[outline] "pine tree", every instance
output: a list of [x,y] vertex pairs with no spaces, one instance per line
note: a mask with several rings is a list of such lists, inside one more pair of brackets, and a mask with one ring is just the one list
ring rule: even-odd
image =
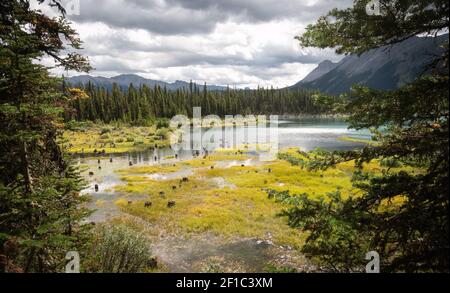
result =
[[63,68],[75,70],[89,70],[89,65],[86,59],[72,52],[63,58],[64,41],[71,47],[76,49],[80,48],[81,43],[76,34],[64,17],[64,10],[59,1],[53,0],[48,2],[61,12],[61,18],[50,18],[39,11],[31,9],[29,1],[5,0],[0,3],[0,135],[0,271],[49,272],[62,271],[65,253],[70,250],[75,250],[83,229],[78,222],[88,212],[78,207],[85,199],[78,195],[83,183],[77,172],[72,166],[56,142],[61,132],[61,113],[71,95],[62,93],[61,81],[49,76],[47,69],[33,61],[44,56],[50,56]]
[[[285,212],[291,226],[311,232],[302,251],[333,271],[360,271],[364,269],[365,254],[370,251],[377,251],[382,259],[382,272],[449,272],[449,200],[448,179],[449,157],[448,122],[449,116],[448,59],[448,42],[442,50],[442,56],[437,56],[424,74],[411,83],[396,90],[380,91],[360,86],[355,86],[345,106],[350,126],[357,129],[366,128],[374,129],[378,142],[359,151],[323,153],[315,160],[305,163],[310,169],[323,170],[342,162],[355,161],[357,169],[353,178],[356,193],[345,198],[337,191],[318,200],[305,195],[288,195],[284,193],[270,193],[281,201],[295,204]],[[298,38],[303,46],[327,47],[336,48],[338,53],[362,53],[373,48],[396,43],[419,34],[436,35],[443,31],[448,31],[449,6],[447,1],[393,1],[381,0],[382,15],[367,15],[366,9],[367,0],[356,0],[352,8],[341,10],[335,9],[312,25],[308,26],[307,32]],[[364,170],[362,165],[374,161],[386,165],[387,170],[378,175]],[[412,172],[405,168],[401,171],[390,170],[394,166],[412,167],[421,171]]]

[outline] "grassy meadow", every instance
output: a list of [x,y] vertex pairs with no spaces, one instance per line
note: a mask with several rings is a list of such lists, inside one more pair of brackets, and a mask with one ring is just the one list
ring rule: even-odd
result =
[[[292,194],[301,194],[306,193],[314,198],[339,189],[343,196],[358,195],[358,190],[352,187],[351,175],[354,170],[353,162],[344,163],[326,171],[310,171],[281,159],[271,162],[252,164],[245,164],[245,160],[256,160],[252,157],[240,150],[223,150],[209,157],[159,166],[137,167],[118,171],[126,185],[116,187],[116,191],[127,196],[115,202],[124,212],[140,218],[152,224],[156,229],[172,233],[186,235],[211,232],[227,237],[237,237],[265,239],[269,237],[276,244],[300,248],[306,236],[301,230],[291,228],[286,224],[286,220],[278,215],[286,206],[269,199],[267,190],[288,191]],[[291,157],[306,160],[305,154],[295,149],[287,149],[279,157]],[[375,174],[388,169],[376,162],[364,166],[365,170]],[[172,175],[187,168],[193,175],[183,179]],[[151,174],[169,175],[169,180],[156,180],[151,178]],[[177,204],[173,207],[168,207],[169,200]],[[144,202],[152,202],[151,207],[146,207]],[[226,166],[226,161],[237,163]],[[139,196],[140,200],[133,200],[133,196]]]

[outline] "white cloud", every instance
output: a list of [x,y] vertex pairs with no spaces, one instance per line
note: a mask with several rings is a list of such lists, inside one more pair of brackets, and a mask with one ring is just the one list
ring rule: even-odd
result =
[[[193,80],[200,83],[246,87],[268,86],[283,87],[296,83],[316,67],[318,63],[326,59],[338,61],[341,57],[335,55],[332,50],[302,49],[294,37],[303,32],[307,24],[331,9],[336,1],[324,0],[292,1],[253,1],[212,1],[202,0],[188,1],[168,0],[131,0],[95,1],[95,9],[86,10],[87,5],[94,5],[90,0],[81,0],[81,17],[74,17],[74,26],[85,43],[82,53],[88,56],[96,69],[92,75],[111,76],[126,73],[134,73],[149,78],[167,81],[184,80]],[[197,26],[199,21],[204,21],[202,28]],[[159,19],[165,19],[162,23],[154,24]],[[168,22],[170,27],[160,27]],[[192,24],[192,29],[184,27]],[[62,72],[55,70],[58,75]],[[77,74],[69,71],[70,75]]]

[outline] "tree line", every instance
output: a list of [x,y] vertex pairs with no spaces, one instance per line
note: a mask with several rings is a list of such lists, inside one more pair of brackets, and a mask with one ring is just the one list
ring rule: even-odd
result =
[[[234,89],[228,88],[223,91],[208,91],[206,84],[202,87],[191,82],[189,87],[171,91],[158,85],[151,87],[144,85],[137,86],[130,84],[128,88],[123,89],[117,84],[113,84],[111,91],[102,86],[97,86],[92,83],[72,85],[63,82],[63,86],[66,90],[75,88],[80,89],[86,94],[71,102],[71,107],[65,111],[65,121],[73,120],[82,121],[88,120],[95,121],[99,120],[107,123],[115,121],[132,122],[141,122],[156,118],[170,118],[176,115],[181,114],[192,117],[193,107],[201,107],[203,116],[213,114],[222,117],[226,115],[271,114],[323,114],[331,111],[330,103],[324,101],[323,97],[319,98],[316,92],[304,89],[291,90],[287,89],[259,88],[255,90]],[[334,97],[326,97],[325,100],[334,101]]]

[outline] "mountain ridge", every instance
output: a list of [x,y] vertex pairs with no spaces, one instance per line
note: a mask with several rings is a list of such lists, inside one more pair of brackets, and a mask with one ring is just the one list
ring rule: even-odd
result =
[[[90,82],[96,86],[102,86],[110,90],[115,82],[117,84],[123,89],[128,88],[130,84],[137,86],[146,85],[150,87],[153,87],[157,85],[161,87],[165,87],[169,90],[173,91],[184,88],[190,88],[190,82],[183,81],[177,80],[171,83],[152,79],[148,79],[136,74],[121,74],[116,76],[110,77],[94,76],[85,74],[66,78],[66,82],[67,82],[73,86],[87,85]],[[217,91],[224,90],[228,87],[223,86],[213,85],[207,85],[207,89],[210,91]],[[195,84],[201,87],[203,90],[203,85]]]
[[325,60],[327,66],[323,66],[323,62],[304,79],[296,84],[290,87],[295,89],[300,87],[318,90],[324,93],[336,95],[348,92],[353,84],[361,84],[373,88],[383,90],[395,89],[407,83],[412,81],[425,71],[426,65],[429,65],[433,57],[443,53],[440,47],[448,38],[448,34],[436,37],[414,37],[392,46],[387,46],[371,50],[360,55],[349,55],[345,57],[339,62],[332,65]]

